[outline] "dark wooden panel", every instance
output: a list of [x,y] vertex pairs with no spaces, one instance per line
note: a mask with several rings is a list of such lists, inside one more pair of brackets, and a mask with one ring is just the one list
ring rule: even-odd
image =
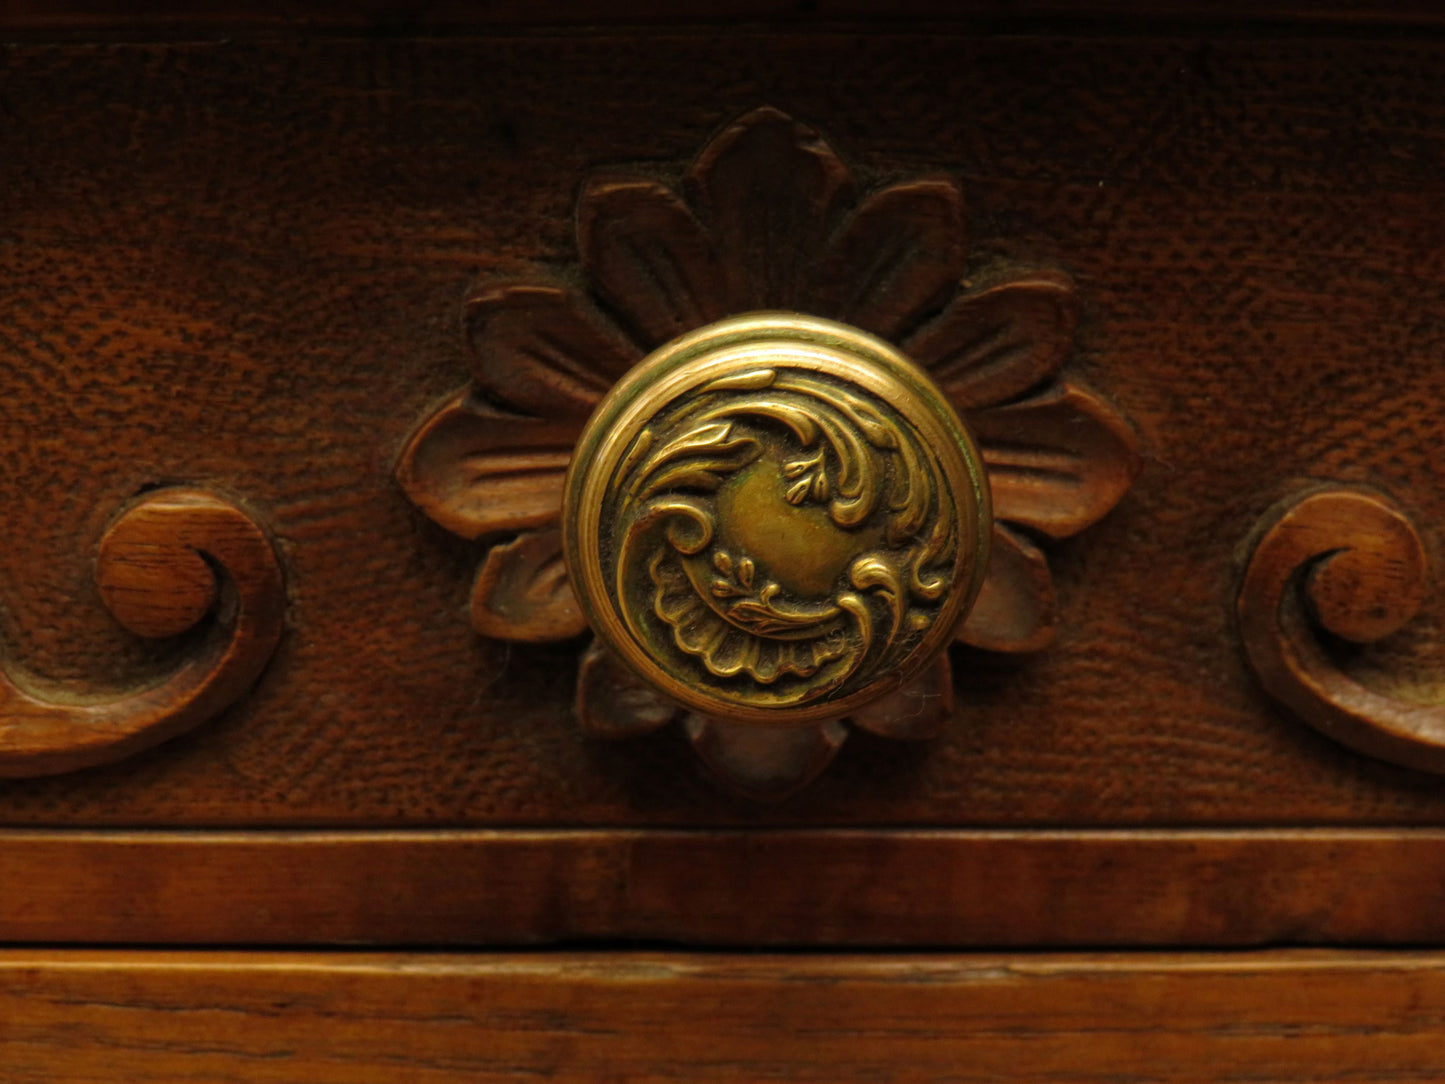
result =
[[[148,483],[183,479],[244,496],[269,517],[289,564],[291,630],[255,693],[216,722],[130,762],[63,778],[0,784],[0,821],[17,825],[1105,825],[1440,824],[1445,812],[1439,780],[1349,754],[1270,706],[1242,667],[1229,616],[1239,541],[1273,502],[1307,477],[1371,481],[1394,493],[1438,549],[1445,497],[1432,456],[1445,437],[1445,171],[1445,47],[1428,40],[1063,39],[627,31],[481,38],[6,48],[0,74],[0,419],[6,469],[0,476],[0,630],[12,656],[39,677],[85,690],[126,686],[164,666],[168,648],[145,650],[109,622],[90,585],[93,544],[114,508]],[[599,162],[682,162],[718,124],[765,101],[818,125],[852,161],[881,178],[943,168],[962,176],[977,248],[1072,273],[1085,308],[1073,370],[1109,396],[1137,425],[1147,463],[1134,491],[1099,528],[1050,550],[1064,612],[1058,644],[1026,661],[959,656],[956,717],[946,737],[920,749],[852,739],[827,777],[783,807],[758,811],[716,793],[672,732],[614,746],[583,739],[569,715],[576,649],[505,646],[469,632],[464,604],[478,551],[422,521],[391,480],[392,457],[425,408],[467,381],[458,303],[475,276],[573,261],[572,208],[579,181]],[[1428,692],[1438,668],[1443,591],[1415,625],[1353,666],[1376,685]]]
[[571,832],[539,831],[432,833],[5,833],[0,840],[0,942],[222,944],[497,944],[640,941],[724,945],[1120,946],[1440,943],[1445,940],[1445,836],[1439,832],[1317,831],[1269,833],[1173,832]]
[[1121,24],[1136,28],[1141,20],[1159,21],[1317,24],[1322,26],[1371,24],[1433,26],[1443,21],[1440,7],[1426,0],[1273,0],[1269,3],[1247,0],[1173,0],[1150,3],[1133,0],[807,0],[618,0],[603,5],[591,0],[556,0],[542,5],[521,0],[496,0],[483,4],[457,0],[435,0],[399,5],[381,0],[257,0],[220,6],[191,0],[151,0],[143,5],[116,0],[9,0],[0,10],[0,32],[28,34],[140,34],[165,37],[192,34],[424,33],[455,32],[511,26],[576,26],[763,23],[789,25],[826,25],[843,21],[886,25],[920,21],[1024,26],[1070,19],[1085,24]]
[[381,955],[34,953],[0,953],[0,1057],[15,1084],[227,1080],[255,1082],[482,1084],[550,1079],[635,1082],[772,1080],[844,1082],[1031,1082],[1434,1081],[1445,1066],[1445,960],[1440,955],[1292,954],[1104,957],[706,957],[654,954],[476,957]]

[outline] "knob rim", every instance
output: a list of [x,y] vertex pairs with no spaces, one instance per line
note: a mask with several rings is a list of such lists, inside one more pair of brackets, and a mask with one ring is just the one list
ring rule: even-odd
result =
[[[848,325],[791,312],[756,312],[712,323],[662,346],[624,375],[594,411],[577,443],[564,488],[562,527],[565,559],[578,600],[595,632],[630,669],[670,698],[700,713],[766,725],[800,725],[843,716],[901,687],[946,649],[984,582],[992,524],[987,472],[977,446],[945,395],[921,368],[887,342]],[[680,676],[657,658],[618,598],[614,542],[608,534],[609,487],[649,421],[685,396],[730,379],[745,383],[770,367],[796,371],[860,390],[912,426],[948,493],[938,498],[940,517],[950,503],[956,548],[950,581],[943,589],[936,616],[896,665],[856,689],[845,684],[809,703],[777,704],[762,696],[721,695],[710,675]]]

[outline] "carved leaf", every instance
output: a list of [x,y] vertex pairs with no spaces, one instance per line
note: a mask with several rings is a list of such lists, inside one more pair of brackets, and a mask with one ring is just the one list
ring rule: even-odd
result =
[[957,640],[972,646],[998,652],[1021,653],[1040,650],[1052,642],[1056,632],[1056,597],[1053,582],[1044,554],[1028,540],[1000,524],[995,523],[986,578],[971,611],[957,634]]
[[859,727],[888,738],[913,741],[931,739],[939,734],[952,716],[953,702],[953,681],[951,664],[945,652],[939,656],[924,672],[908,684],[852,713],[851,722]]
[[554,528],[523,533],[514,540],[491,548],[478,574],[471,599],[472,625],[480,634],[494,638],[531,642],[544,642],[571,638],[587,630],[587,621],[571,587],[563,557],[561,531]]
[[476,538],[492,532],[521,530],[553,523],[560,514],[563,482],[580,426],[576,421],[547,421],[510,414],[477,402],[464,392],[457,394],[426,420],[402,451],[395,475],[410,499],[438,524],[465,538]]
[[586,732],[596,737],[612,739],[628,738],[660,728],[673,720],[681,710],[618,661],[612,653],[594,640],[583,653],[578,679],[576,710],[579,721]]
[[1021,395],[1058,372],[1072,346],[1077,316],[1077,301],[1071,278],[1059,272],[1042,271],[988,285],[959,294],[936,319],[930,321],[904,343],[904,352],[928,370],[961,412],[990,406]]
[[728,298],[741,309],[799,307],[802,281],[812,273],[824,243],[838,219],[839,213],[853,198],[852,182],[847,169],[819,133],[777,110],[765,107],[751,112],[724,129],[703,150],[683,180],[686,193],[715,240],[721,263],[728,277]]
[[685,729],[701,760],[720,782],[746,798],[779,803],[811,782],[827,767],[847,737],[847,728],[835,719],[812,726],[772,727],[743,723],[691,713],[685,717]]
[[633,484],[639,501],[660,493],[683,490],[715,491],[727,475],[752,462],[761,453],[757,440],[748,436],[734,436],[732,422],[707,422],[688,430],[653,452],[648,460],[637,470]]
[[486,287],[467,301],[465,319],[479,388],[509,406],[537,416],[586,418],[614,381],[641,357],[641,351],[603,317],[571,292],[557,287],[529,285],[497,285]]
[[941,179],[920,179],[886,188],[868,197],[846,222],[826,251],[817,273],[813,310],[894,340],[950,294],[963,272],[966,253],[963,197],[955,183]]
[[1120,416],[1100,398],[1063,382],[1023,401],[971,414],[967,419],[985,462],[992,492],[995,519],[1032,527],[1058,539],[1077,533],[1104,516],[1126,492],[1138,465],[1134,436]]
[[664,185],[639,177],[596,177],[586,185],[578,205],[578,242],[585,270],[599,291],[650,345],[658,345],[736,310],[710,239],[678,195]]

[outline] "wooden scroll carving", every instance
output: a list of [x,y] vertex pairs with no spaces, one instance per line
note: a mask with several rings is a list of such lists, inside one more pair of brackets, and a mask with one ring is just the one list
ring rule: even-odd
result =
[[[1056,626],[1054,587],[1041,541],[1075,535],[1105,515],[1127,491],[1137,466],[1133,434],[1111,405],[1059,374],[1072,349],[1078,305],[1072,279],[1057,270],[971,260],[965,238],[967,215],[963,194],[952,177],[928,176],[872,187],[860,181],[817,131],[772,108],[760,108],[720,130],[674,184],[652,175],[601,170],[583,185],[576,212],[580,269],[535,282],[482,281],[465,305],[475,381],[424,419],[400,457],[396,476],[410,499],[438,524],[462,536],[491,542],[472,594],[473,625],[483,635],[530,642],[576,638],[587,630],[564,566],[558,527],[564,475],[583,424],[618,377],[663,342],[731,315],[765,308],[834,319],[894,343],[940,385],[980,446],[992,494],[995,524],[985,584],[957,640],[993,652],[1032,652],[1049,644]],[[619,736],[679,721],[714,774],[749,796],[776,799],[795,790],[827,765],[849,730],[832,719],[813,729],[760,735],[722,719],[690,717],[632,684],[624,670],[585,645],[577,692],[581,722],[594,735]],[[850,717],[849,723],[898,739],[933,736],[950,715],[951,673],[947,658],[895,704]]]
[[0,671],[0,776],[17,777],[57,773],[114,761],[189,729],[224,709],[255,681],[276,648],[284,623],[284,593],[281,569],[273,545],[264,530],[242,509],[200,489],[174,488],[149,493],[123,512],[110,526],[100,542],[96,576],[102,600],[121,625],[138,635],[154,638],[177,636],[207,621],[198,642],[178,668],[158,684],[104,699],[60,693],[47,697]]
[[1407,702],[1370,690],[1341,671],[1332,661],[1316,629],[1352,643],[1370,643],[1395,632],[1416,614],[1426,587],[1426,557],[1420,537],[1406,516],[1382,495],[1365,489],[1330,487],[1294,497],[1268,513],[1241,582],[1236,604],[1238,626],[1247,658],[1266,691],[1314,728],[1350,748],[1403,766],[1445,773],[1445,706]]

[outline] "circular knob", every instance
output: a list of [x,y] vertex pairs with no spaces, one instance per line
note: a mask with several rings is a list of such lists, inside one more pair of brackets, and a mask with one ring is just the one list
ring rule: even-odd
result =
[[659,348],[624,376],[590,418],[576,448],[566,483],[563,518],[566,560],[574,588],[597,635],[637,674],[673,699],[705,714],[764,724],[806,723],[840,716],[900,687],[945,649],[982,583],[991,528],[988,485],[978,450],[943,394],[920,369],[891,346],[853,327],[791,313],[754,313],[714,323]]

